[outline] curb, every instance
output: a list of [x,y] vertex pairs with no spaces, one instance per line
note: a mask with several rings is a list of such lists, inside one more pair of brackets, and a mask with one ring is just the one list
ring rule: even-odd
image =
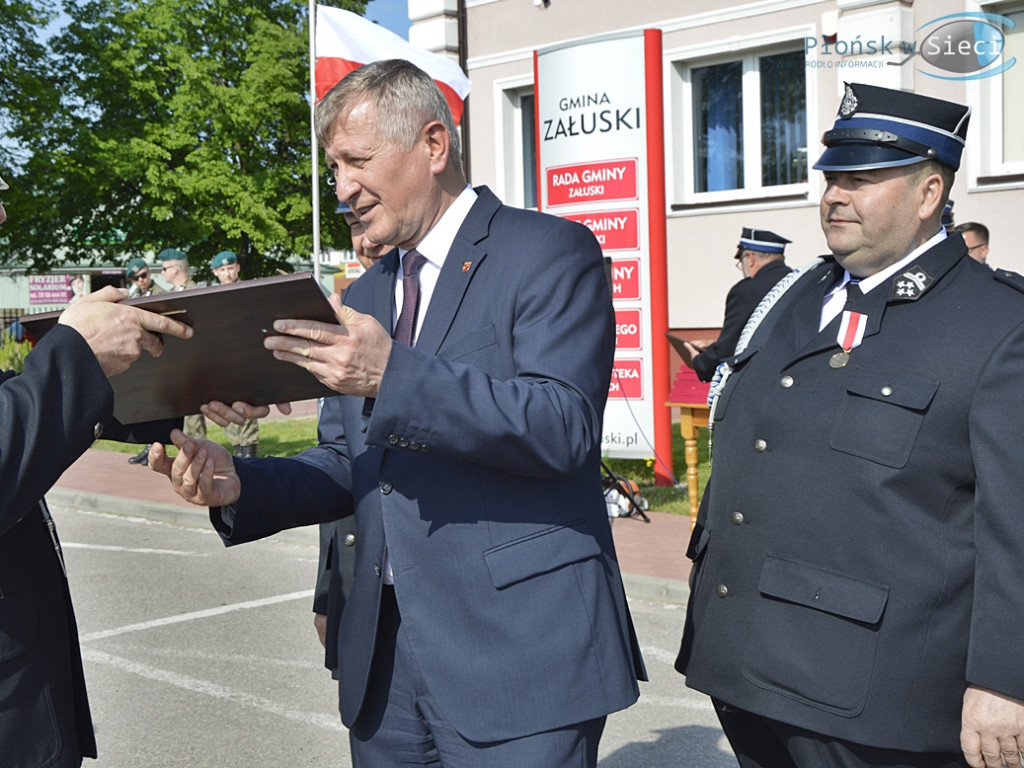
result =
[[[127,517],[138,517],[179,526],[212,530],[206,508],[176,505],[133,499],[107,494],[54,487],[45,496],[49,504]],[[623,573],[621,578],[628,598],[685,604],[689,596],[689,589],[686,582],[678,580]],[[282,531],[269,538],[278,539],[301,545],[319,547],[319,530],[316,525]]]

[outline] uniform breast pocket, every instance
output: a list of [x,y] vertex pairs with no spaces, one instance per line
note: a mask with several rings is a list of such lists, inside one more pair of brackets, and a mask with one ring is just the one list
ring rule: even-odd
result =
[[903,468],[907,463],[923,421],[940,383],[930,381],[868,370],[852,371],[845,398],[835,419],[829,444],[833,449],[893,468]]

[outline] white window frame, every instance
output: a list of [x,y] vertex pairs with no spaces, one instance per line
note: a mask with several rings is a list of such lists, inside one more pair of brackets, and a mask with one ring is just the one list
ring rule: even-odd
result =
[[[667,102],[670,106],[670,140],[666,149],[670,170],[670,200],[673,205],[729,204],[762,199],[809,196],[812,186],[809,156],[807,182],[773,186],[762,186],[760,156],[761,134],[758,59],[763,56],[803,50],[805,38],[817,35],[813,24],[709,43],[675,50],[665,53]],[[692,101],[691,71],[696,68],[731,62],[741,59],[744,64],[743,85],[744,93],[743,106],[744,186],[740,189],[705,192],[694,192],[694,120]],[[805,67],[804,78],[809,154],[815,144],[813,126],[817,108],[815,70]],[[752,150],[758,148],[757,161],[751,162]]]
[[[1004,161],[1003,157],[1006,138],[1004,128],[1004,78],[997,76],[976,80],[966,80],[966,92],[968,103],[978,105],[972,112],[967,144],[967,158],[971,167],[970,181],[971,187],[990,189],[1001,184],[998,177],[1007,177],[1006,186],[1013,188],[1024,188],[1024,159],[1016,161]],[[1014,0],[1010,2],[977,3],[969,1],[967,10],[1004,15],[1024,12],[1024,2]],[[1019,58],[1014,67],[1024,67],[1024,61]],[[985,179],[985,184],[980,184],[979,178]],[[1020,136],[1010,140],[1021,141]],[[972,132],[976,138],[971,138]]]
[[[534,81],[532,75],[496,80],[494,84],[495,144],[499,160],[496,170],[496,185],[503,193],[503,199],[510,204],[519,207],[526,207],[525,184],[522,172],[525,150],[521,128],[522,116],[521,101],[524,96],[535,95]],[[539,200],[539,189],[536,194]]]

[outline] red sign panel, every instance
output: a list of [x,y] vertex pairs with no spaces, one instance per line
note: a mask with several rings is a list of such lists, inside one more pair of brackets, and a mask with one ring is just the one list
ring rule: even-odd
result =
[[638,250],[640,246],[639,239],[639,212],[636,208],[631,210],[612,211],[584,214],[566,214],[565,218],[581,223],[590,228],[598,240],[603,250]]
[[642,348],[641,324],[641,309],[626,309],[615,311],[616,339],[616,348],[620,350],[638,350]]
[[547,204],[550,206],[608,200],[634,200],[638,198],[637,158],[567,165],[547,169]]
[[642,369],[642,361],[637,359],[622,360],[616,359],[613,365],[613,371],[608,395],[610,399],[639,399],[643,397]]
[[612,300],[637,300],[641,298],[640,279],[640,259],[617,259],[612,262],[611,270],[612,276]]

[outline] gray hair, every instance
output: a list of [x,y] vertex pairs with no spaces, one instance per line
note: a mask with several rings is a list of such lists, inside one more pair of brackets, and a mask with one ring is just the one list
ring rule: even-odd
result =
[[319,145],[325,148],[333,137],[336,123],[358,105],[367,101],[374,109],[377,129],[384,139],[407,150],[412,149],[424,126],[431,121],[440,121],[446,128],[450,137],[450,162],[461,171],[461,141],[450,109],[441,91],[430,76],[410,62],[400,59],[373,61],[348,74],[331,89],[315,107],[314,118],[315,135]]

